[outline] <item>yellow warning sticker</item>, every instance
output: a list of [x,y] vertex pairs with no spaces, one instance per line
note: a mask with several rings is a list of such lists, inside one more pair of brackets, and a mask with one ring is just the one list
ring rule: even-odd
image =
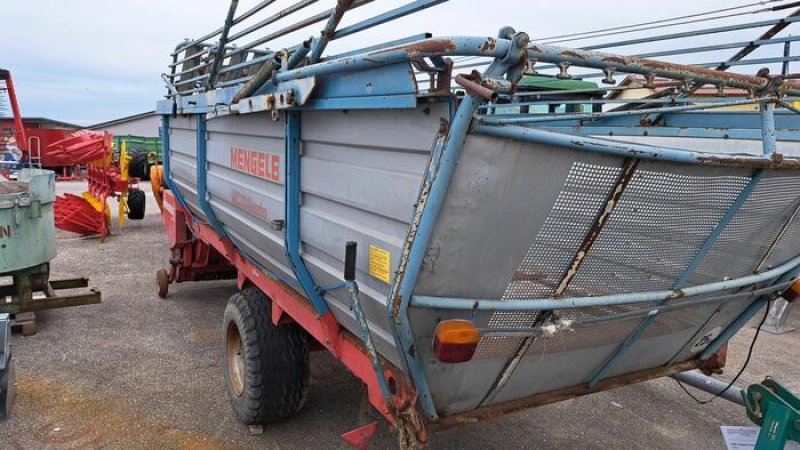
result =
[[380,248],[370,244],[369,249],[369,274],[374,277],[388,284],[390,282],[391,262],[391,255],[389,251]]

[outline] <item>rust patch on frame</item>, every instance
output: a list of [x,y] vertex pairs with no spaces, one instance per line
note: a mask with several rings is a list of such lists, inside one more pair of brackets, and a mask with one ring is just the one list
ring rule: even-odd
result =
[[429,425],[429,431],[436,431],[498,417],[513,412],[554,403],[597,392],[621,387],[675,374],[700,367],[702,363],[696,359],[667,366],[663,366],[609,378],[602,380],[592,389],[585,384],[549,392],[543,393],[520,399],[480,408],[455,415],[442,418],[439,422]]
[[628,159],[623,167],[623,170],[618,179],[613,189],[608,196],[605,205],[596,218],[594,223],[585,237],[583,242],[576,253],[569,267],[565,272],[554,293],[552,298],[558,298],[562,296],[577,273],[580,266],[583,262],[599,236],[605,224],[618,204],[619,200],[632,178],[638,165],[639,159]]

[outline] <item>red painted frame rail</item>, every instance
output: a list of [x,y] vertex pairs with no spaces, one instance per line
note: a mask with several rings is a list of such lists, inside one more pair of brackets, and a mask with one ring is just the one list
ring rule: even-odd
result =
[[[163,197],[162,220],[173,250],[191,243],[186,229],[197,239],[215,249],[229,261],[238,271],[237,283],[240,289],[249,283],[261,289],[272,301],[272,320],[276,324],[289,318],[299,324],[304,330],[337,358],[357,377],[366,385],[370,402],[392,425],[396,424],[398,414],[416,414],[416,393],[409,385],[404,374],[389,362],[382,359],[384,375],[393,391],[393,411],[385,404],[372,363],[364,347],[359,339],[339,325],[332,313],[318,316],[308,301],[299,293],[284,283],[268,275],[243,255],[229,239],[219,236],[209,225],[192,220],[191,214],[180,205],[171,192],[165,191]],[[421,421],[413,421],[418,424],[417,437],[422,443],[426,441],[426,433]]]

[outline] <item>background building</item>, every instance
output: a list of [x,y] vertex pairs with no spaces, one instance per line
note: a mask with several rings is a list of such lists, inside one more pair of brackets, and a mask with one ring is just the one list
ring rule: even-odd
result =
[[153,111],[143,113],[137,114],[92,125],[86,128],[93,130],[104,131],[108,131],[117,136],[124,136],[159,137],[160,117]]
[[[58,129],[75,130],[83,128],[79,125],[52,119],[41,117],[23,117],[23,127],[26,129]],[[0,130],[13,130],[14,126],[12,117],[0,117]]]

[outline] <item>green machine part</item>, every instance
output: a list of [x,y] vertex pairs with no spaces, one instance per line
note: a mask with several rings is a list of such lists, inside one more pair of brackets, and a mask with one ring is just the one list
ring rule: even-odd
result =
[[53,171],[37,169],[22,169],[18,181],[0,184],[0,274],[9,274],[46,263],[56,257],[55,229],[53,207],[55,196],[55,180]]
[[126,135],[119,135],[113,137],[113,147],[112,152],[114,161],[119,161],[119,156],[123,141],[126,145],[126,148],[129,153],[133,150],[143,150],[152,156],[148,158],[151,164],[159,163],[163,160],[162,155],[162,145],[161,138],[157,137],[149,137]]
[[[0,285],[0,297],[7,300],[0,304],[0,314],[18,314],[56,308],[101,303],[100,291],[92,289],[85,293],[72,292],[67,295],[58,295],[56,291],[88,287],[88,280],[84,278],[57,280],[50,280],[49,263],[56,255],[55,225],[54,221],[55,177],[52,171],[37,169],[23,169],[17,181],[0,183],[0,275],[12,277],[13,283],[9,285]],[[33,299],[36,292],[45,293],[44,299]]]
[[745,394],[745,399],[748,417],[761,428],[756,444],[756,450],[783,450],[788,440],[800,442],[800,399],[781,385],[770,378],[766,378],[762,383],[749,386]]

